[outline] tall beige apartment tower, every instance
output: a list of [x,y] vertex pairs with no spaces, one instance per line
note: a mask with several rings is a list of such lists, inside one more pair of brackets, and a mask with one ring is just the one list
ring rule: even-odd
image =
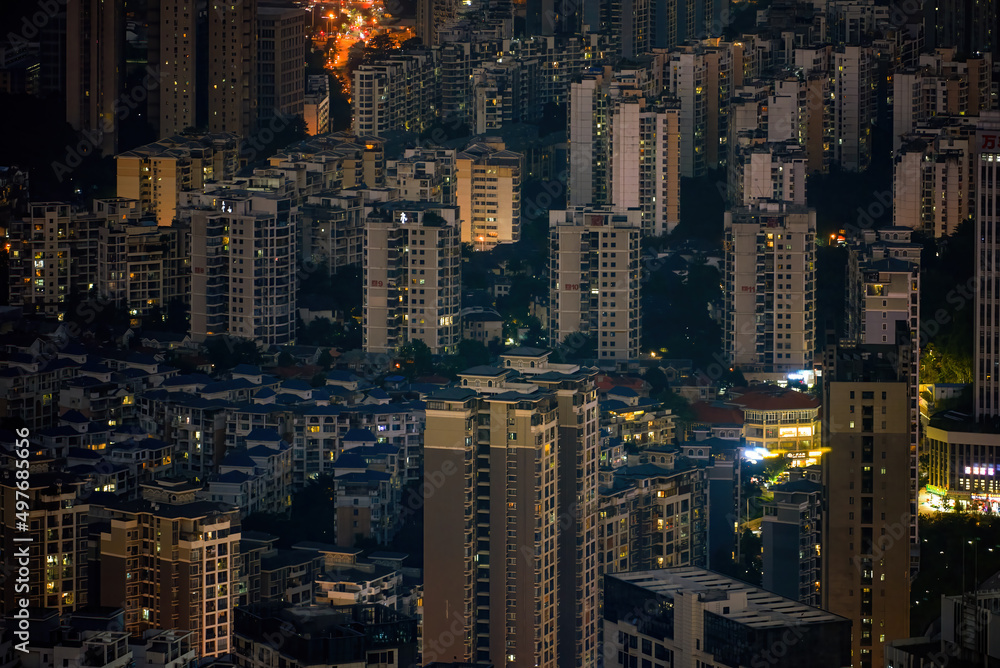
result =
[[597,407],[594,371],[566,365],[549,365],[545,350],[516,349],[502,358],[501,367],[475,367],[461,375],[461,387],[444,390],[428,399],[425,439],[425,480],[435,491],[426,495],[425,513],[436,520],[425,524],[424,661],[491,662],[497,666],[577,667],[595,665],[597,648],[596,517]]
[[550,290],[549,333],[552,340],[560,344],[571,334],[578,332],[593,336],[596,342],[598,358],[602,360],[625,360],[637,358],[639,353],[640,331],[639,324],[641,211],[637,209],[621,209],[609,207],[576,207],[569,210],[550,212],[550,257],[549,274]]
[[455,155],[456,196],[461,218],[461,241],[472,245],[476,250],[489,250],[499,244],[516,242],[520,239],[521,179],[523,155],[506,149],[503,142],[495,138],[486,138],[481,142],[474,143]]
[[779,379],[789,372],[813,368],[815,340],[815,288],[816,212],[803,206],[767,201],[752,207],[736,209],[725,213],[726,282],[725,339],[726,353],[729,363],[761,378]]
[[434,354],[448,354],[454,352],[461,338],[460,305],[461,288],[458,213],[456,207],[424,203],[392,201],[374,207],[365,220],[364,240],[363,325],[364,347],[367,352],[391,354],[411,341],[422,340]]
[[856,668],[870,668],[884,666],[883,643],[910,636],[910,542],[911,526],[910,440],[913,427],[909,405],[914,398],[910,377],[911,348],[904,333],[902,345],[874,345],[830,351],[824,373],[825,383],[823,434],[824,457],[823,468],[824,491],[821,588],[823,609],[852,620],[852,665]]

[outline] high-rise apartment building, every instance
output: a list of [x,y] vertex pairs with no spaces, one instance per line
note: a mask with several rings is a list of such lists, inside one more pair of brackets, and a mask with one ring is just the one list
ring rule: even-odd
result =
[[324,74],[320,75],[309,75],[306,85],[303,106],[303,114],[306,126],[306,133],[311,136],[326,134],[330,127],[330,84],[329,75]]
[[876,77],[876,59],[873,46],[845,46],[836,50],[833,55],[833,68],[831,72],[833,82],[834,140],[834,161],[845,171],[866,171],[871,161],[872,128],[875,122],[876,103],[874,90]]
[[675,102],[661,99],[663,78],[658,66],[663,58],[657,55],[650,62],[650,67],[613,71],[610,67],[592,71],[570,85],[569,114],[569,167],[568,206],[600,206],[610,204],[620,209],[641,208],[643,234],[660,235],[670,232],[679,223],[679,199],[683,149],[683,110]]
[[608,86],[612,75],[609,67],[600,72],[591,72],[570,85],[568,98],[569,172],[567,206],[603,205],[608,202],[607,184],[610,131],[608,124]]
[[728,361],[746,373],[782,376],[793,371],[813,368],[815,339],[815,284],[816,212],[799,205],[765,202],[755,207],[736,209],[725,214],[726,271],[725,348]]
[[473,132],[478,135],[499,131],[504,125],[522,122],[538,122],[543,106],[539,104],[540,64],[537,58],[515,59],[503,58],[501,63],[487,62],[473,71],[471,122]]
[[460,307],[460,234],[457,208],[433,204],[393,201],[375,206],[365,219],[363,323],[365,350],[369,352],[393,353],[410,341],[422,340],[434,354],[452,353],[461,338]]
[[619,209],[640,208],[642,220],[641,228],[643,236],[660,236],[672,232],[680,220],[680,109],[675,105],[649,104],[644,97],[629,95],[613,102],[613,110],[610,116],[610,204]]
[[151,90],[148,102],[149,115],[158,137],[169,137],[199,125],[200,83],[199,67],[204,67],[198,53],[199,33],[204,32],[205,22],[193,0],[162,0],[157,3],[150,3],[149,25],[148,58],[161,74],[162,84]]
[[92,212],[74,210],[67,203],[39,203],[31,205],[29,218],[10,223],[10,303],[53,316],[65,309],[67,300],[97,294],[104,300],[129,311],[135,324],[157,308],[164,309],[171,299],[184,294],[185,239],[181,230],[157,227],[156,221],[143,216],[138,201],[121,198],[94,200]]
[[295,342],[297,276],[296,272],[299,212],[291,196],[282,193],[223,188],[208,188],[204,193],[184,193],[179,217],[190,222],[191,246],[191,336],[198,339],[223,334],[254,340],[269,345],[285,345]]
[[124,4],[122,0],[107,2],[103,0],[66,0],[66,120],[74,130],[87,132],[95,140],[89,143],[108,157],[117,151],[117,138],[124,89],[125,69],[124,45],[125,41]]
[[550,304],[549,335],[552,341],[562,343],[571,333],[580,332],[594,337],[598,358],[602,360],[625,360],[637,358],[639,354],[640,256],[640,211],[609,208],[577,207],[569,210],[550,212],[550,250],[549,285]]
[[152,213],[160,226],[170,226],[177,216],[177,210],[182,192],[201,190],[209,181],[224,181],[234,178],[239,168],[239,138],[230,133],[177,135],[116,155],[117,191],[118,197],[138,200],[143,211]]
[[807,605],[816,606],[820,605],[822,488],[821,483],[804,478],[770,486],[774,499],[764,504],[761,531],[763,563],[762,584],[764,589]]
[[[597,659],[596,505],[597,501],[597,404],[594,372],[564,365],[549,365],[544,351],[516,349],[502,359],[503,368],[476,367],[461,375],[462,386],[429,397],[425,438],[425,478],[444,480],[426,500],[425,512],[439,519],[425,527],[426,561],[424,611],[424,660],[491,662],[495,665],[591,666]],[[455,639],[451,644],[429,642],[447,632]],[[534,370],[525,377],[514,375],[507,369]]]
[[[0,555],[4,564],[12,567],[4,579],[0,593],[0,610],[5,616],[23,608],[19,600],[26,599],[31,607],[48,608],[63,614],[88,605],[88,565],[87,561],[88,511],[86,479],[63,470],[65,462],[32,458],[30,469],[15,469],[12,453],[3,453],[3,470],[0,474]],[[28,470],[27,489],[20,489],[14,472]],[[19,586],[18,567],[27,565],[27,581]],[[20,528],[26,514],[27,531]],[[21,561],[26,550],[28,563]],[[20,588],[24,583],[29,588],[25,591]]]
[[939,115],[975,117],[991,108],[993,56],[987,53],[959,58],[954,48],[938,48],[933,53],[921,55],[917,66],[902,69],[893,74],[893,97],[892,116],[893,150],[898,152],[903,142],[903,137],[917,128],[919,124]]
[[948,3],[924,1],[923,6],[923,16],[929,46],[957,47],[960,54],[991,53],[995,57],[1000,57],[1000,36],[997,32],[998,9],[994,3],[971,0],[954,0]]
[[689,178],[703,175],[706,169],[714,169],[727,157],[725,144],[728,133],[728,119],[732,72],[732,53],[730,44],[710,42],[681,46],[671,54],[666,66],[664,83],[668,94],[680,100],[681,164],[681,175]]
[[[399,159],[386,161],[386,187],[395,190],[399,198],[406,201],[434,202],[451,206],[456,203],[456,182],[455,169],[456,151],[452,149],[433,149],[416,148],[406,149]],[[475,172],[469,172],[465,195],[471,201],[472,176]],[[464,158],[467,172],[473,167],[476,155],[470,154]]]
[[[207,77],[203,86],[207,100],[207,127],[210,132],[228,132],[247,138],[256,128],[258,108],[257,32],[258,0],[244,0],[228,4],[223,0],[208,0]],[[275,64],[294,68],[295,64],[284,52],[288,44],[283,40],[275,42]],[[303,83],[300,78],[293,82],[298,95],[295,101],[301,111],[301,92]],[[284,84],[292,86],[291,73],[276,73],[275,78],[280,75]],[[304,59],[304,50],[299,53]],[[298,70],[303,76],[305,70]]]
[[95,515],[103,524],[99,533],[100,605],[122,607],[125,611],[125,629],[134,636],[141,636],[149,629],[177,628],[191,630],[196,636],[194,643],[201,657],[215,656],[231,652],[232,610],[240,595],[240,529],[238,507],[195,499],[199,485],[180,480],[162,480],[143,486],[143,498],[135,501],[103,500],[93,506]]
[[1000,416],[1000,327],[997,315],[1000,305],[997,295],[988,288],[1000,280],[1000,259],[995,251],[1000,243],[1000,209],[996,205],[1000,189],[1000,112],[987,112],[981,116],[976,137],[976,159],[974,164],[977,195],[976,232],[977,247],[975,269],[977,303],[974,331],[980,342],[974,346],[975,360],[975,416],[977,420]]
[[11,221],[7,237],[11,239],[9,277],[10,305],[32,308],[47,315],[55,315],[63,309],[67,298],[74,294],[86,294],[97,282],[97,264],[98,226],[96,220],[73,210],[70,204],[62,202],[39,202],[30,204],[30,218]]
[[862,668],[883,667],[883,644],[909,636],[912,510],[914,497],[909,472],[911,465],[911,434],[914,428],[909,406],[916,401],[910,382],[911,346],[902,332],[902,343],[830,350],[824,372],[824,447],[823,479],[824,489],[821,592],[823,609],[853,620],[852,647],[853,665]]
[[187,297],[189,254],[188,256],[186,229],[160,227],[152,217],[137,219],[121,210],[138,210],[136,200],[95,200],[95,212],[107,221],[98,230],[98,269],[96,288],[99,294],[129,313],[131,323],[134,327],[144,321],[154,328],[158,323],[146,319],[156,311],[164,318],[171,300]]
[[[906,371],[911,397],[916,397],[919,388],[920,322],[920,257],[923,246],[911,240],[912,231],[906,228],[887,228],[880,230],[865,230],[849,246],[847,274],[844,339],[856,345],[890,345],[904,334],[910,348],[909,367]],[[919,482],[919,450],[921,426],[919,402],[911,398],[908,408],[913,428],[910,433],[910,473],[912,526],[910,543],[914,551],[912,567],[915,574],[918,565],[919,545],[917,528],[917,509]]]
[[295,117],[304,117],[305,96],[306,26],[307,14],[300,8],[289,5],[260,4],[256,17],[256,55],[257,123],[261,129],[280,123],[285,126]]
[[422,43],[428,47],[439,45],[439,30],[457,17],[459,4],[458,0],[417,0],[416,7],[416,32]]
[[796,142],[762,143],[745,147],[735,157],[736,163],[729,167],[731,177],[729,197],[735,206],[749,207],[765,201],[783,202],[802,206],[806,205],[806,177],[808,164],[806,154]]
[[399,54],[393,54],[371,64],[362,64],[354,71],[352,90],[354,109],[352,124],[354,134],[360,136],[369,135],[382,136],[391,131],[398,130],[421,133],[428,129],[436,117],[436,99],[439,93],[435,74],[437,52],[428,50],[412,50]]
[[973,218],[976,204],[973,165],[975,139],[970,131],[974,126],[969,125],[962,129],[958,126],[934,132],[929,128],[922,128],[901,138],[901,143],[895,152],[893,186],[893,224],[898,227],[906,227],[936,237],[953,234],[961,223]]
[[216,0],[200,5],[190,0],[161,0],[148,7],[148,59],[160,76],[160,84],[149,91],[148,105],[150,117],[158,138],[173,136],[191,128],[206,127],[212,132],[229,132],[245,138],[255,129],[257,104],[256,33],[257,0],[246,0],[229,4]]
[[482,141],[471,144],[455,155],[455,194],[461,220],[461,242],[472,244],[476,250],[489,250],[499,244],[517,242],[520,238],[521,216],[521,184],[523,155],[506,149],[503,142],[496,138],[487,137]]
[[651,447],[637,465],[601,472],[598,535],[598,567],[601,574],[683,566],[706,566],[708,560],[707,533],[709,469],[690,460],[684,463],[675,452],[652,451]]

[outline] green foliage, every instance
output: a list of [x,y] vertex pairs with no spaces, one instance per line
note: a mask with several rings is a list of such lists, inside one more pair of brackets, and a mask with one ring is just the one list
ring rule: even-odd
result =
[[262,359],[256,344],[251,340],[221,335],[208,338],[205,343],[208,358],[216,372],[225,372],[241,363],[259,365]]
[[402,362],[402,372],[411,380],[417,377],[432,374],[434,371],[434,367],[432,355],[430,348],[421,340],[414,340],[402,347],[399,352],[399,357]]
[[295,363],[295,359],[292,353],[287,349],[283,349],[279,354],[277,358],[277,365],[280,367],[284,367],[293,366]]
[[689,239],[698,239],[712,242],[721,245],[723,237],[723,227],[725,207],[724,190],[727,177],[724,170],[708,171],[705,176],[694,178],[683,178],[681,185],[680,222],[671,235],[674,240]]
[[962,223],[953,235],[939,240],[927,239],[922,257],[921,296],[921,382],[951,382],[962,383],[973,382],[974,302],[972,296],[974,290],[969,287],[973,278],[975,252],[974,225],[969,221]]
[[584,335],[577,333],[568,335],[564,340],[554,351],[554,361],[558,363],[571,363],[586,360],[594,360],[597,356],[597,341],[596,336],[592,334]]
[[694,365],[704,367],[715,362],[712,356],[721,349],[721,331],[719,325],[709,316],[708,305],[721,299],[720,272],[703,261],[690,263],[687,277],[682,279],[665,265],[650,265],[642,290],[642,346],[644,350],[663,350],[668,357],[693,359]]
[[[938,343],[932,342],[927,344],[921,352],[920,365],[920,383],[972,383],[974,379],[973,374],[973,361],[971,351],[964,350],[960,343],[950,336]],[[969,336],[970,344],[972,336],[970,332]]]
[[463,339],[458,344],[456,354],[447,357],[440,366],[442,372],[453,378],[463,371],[475,366],[486,365],[490,364],[490,353],[486,346],[477,340]]

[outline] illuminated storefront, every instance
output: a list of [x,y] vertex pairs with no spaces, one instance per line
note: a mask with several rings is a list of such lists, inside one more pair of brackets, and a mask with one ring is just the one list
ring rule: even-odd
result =
[[961,502],[966,509],[979,512],[1000,513],[1000,434],[972,432],[928,426],[925,430],[925,440],[923,450],[927,455],[927,472],[928,480],[924,504],[934,510],[948,511],[956,509],[956,502]]

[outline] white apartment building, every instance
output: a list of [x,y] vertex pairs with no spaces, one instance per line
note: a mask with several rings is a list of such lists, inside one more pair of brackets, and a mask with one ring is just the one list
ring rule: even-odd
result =
[[603,361],[635,359],[639,353],[640,333],[639,320],[641,211],[636,209],[576,207],[568,210],[550,212],[550,299],[549,336],[552,341],[560,343],[576,331],[596,338],[598,359]]
[[797,143],[791,141],[787,143],[764,143],[753,146],[741,151],[733,168],[735,179],[733,183],[734,191],[730,193],[731,201],[736,202],[738,206],[750,206],[765,201],[786,202],[802,205],[806,205],[806,186],[807,160],[805,152]]
[[645,98],[633,94],[614,101],[611,117],[610,186],[611,205],[619,209],[641,208],[641,227],[643,235],[659,236],[671,232],[680,221],[680,111],[677,107],[647,104]]
[[570,85],[568,105],[569,141],[569,170],[567,204],[571,206],[599,205],[607,203],[608,146],[610,139],[610,130],[608,122],[608,87],[611,76],[610,68],[605,67],[601,73],[585,74],[581,80]]
[[520,237],[522,154],[507,150],[503,142],[496,138],[487,137],[482,141],[473,143],[455,155],[455,193],[461,221],[461,242],[472,244],[476,250],[490,250],[498,244],[517,242]]
[[731,45],[727,43],[711,46],[701,44],[681,46],[678,51],[671,54],[666,66],[665,86],[668,94],[680,100],[681,173],[685,178],[703,175],[706,169],[714,169],[726,156],[726,143],[728,132],[728,111],[732,76],[732,58]]
[[815,340],[815,278],[816,212],[801,205],[770,202],[762,202],[755,206],[727,211],[725,215],[726,286],[725,348],[729,363],[740,368],[744,374],[752,373],[764,377],[781,377],[789,372],[813,368]]
[[355,135],[382,135],[390,131],[401,130],[420,133],[426,130],[434,120],[436,111],[433,104],[436,93],[435,75],[436,57],[433,52],[411,52],[387,58],[378,64],[362,64],[354,71],[352,93],[354,102],[353,131]]
[[916,129],[919,124],[935,116],[943,115],[975,117],[991,107],[992,71],[992,54],[986,53],[977,58],[969,58],[959,61],[953,48],[948,48],[921,55],[918,66],[901,69],[893,74],[893,105],[892,110],[893,150],[898,151],[904,142],[904,136]]
[[198,341],[213,335],[225,334],[253,340],[268,345],[284,345],[294,343],[295,335],[299,210],[290,195],[277,192],[251,191],[219,187],[207,189],[205,193],[186,193],[180,216],[191,223],[191,336]]
[[975,211],[975,184],[973,168],[974,136],[945,133],[933,135],[918,132],[903,137],[894,158],[893,201],[893,226],[910,228],[938,237],[952,234],[963,221],[973,218]]
[[455,203],[455,181],[456,153],[455,149],[433,149],[415,148],[405,150],[401,158],[386,161],[386,187],[396,190],[397,198],[408,201],[431,202],[450,205]]
[[393,353],[410,341],[422,340],[435,355],[452,353],[461,338],[460,307],[461,288],[460,267],[460,239],[458,210],[452,206],[393,201],[372,208],[365,221],[363,325],[365,351],[372,353]]

